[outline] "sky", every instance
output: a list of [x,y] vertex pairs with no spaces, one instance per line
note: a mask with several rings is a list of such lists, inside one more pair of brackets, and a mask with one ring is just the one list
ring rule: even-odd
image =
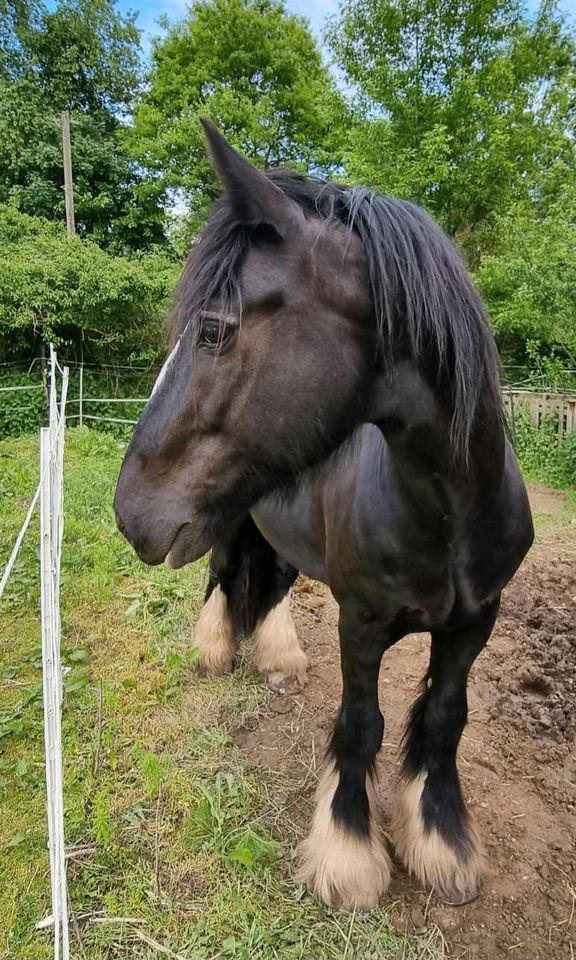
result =
[[[179,19],[185,14],[187,6],[187,0],[118,0],[117,7],[123,11],[139,11],[138,25],[144,31],[143,42],[144,49],[148,48],[150,36],[159,31],[155,22],[159,16],[166,14],[171,19]],[[306,16],[316,34],[320,35],[326,15],[337,12],[338,6],[338,0],[288,0],[286,5],[290,11]],[[573,1],[576,6],[576,0]]]
[[[118,0],[117,6],[123,11],[137,11],[139,15],[137,21],[144,34],[142,39],[144,50],[148,49],[151,36],[159,31],[156,22],[159,16],[165,14],[171,19],[179,19],[185,14],[187,6],[187,0]],[[339,0],[287,0],[286,6],[290,11],[307,16],[313,30],[319,38],[327,15],[338,12]],[[576,0],[561,0],[560,6],[562,10],[576,18]],[[528,9],[535,9],[537,5],[537,0],[527,0]]]

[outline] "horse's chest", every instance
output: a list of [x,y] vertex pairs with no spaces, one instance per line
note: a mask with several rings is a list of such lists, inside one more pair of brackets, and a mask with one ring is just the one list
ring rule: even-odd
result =
[[257,527],[279,556],[310,578],[325,583],[329,583],[325,563],[325,558],[322,541],[317,532],[312,511],[303,497],[298,497],[288,503],[279,501],[275,498],[267,498],[260,501],[250,513]]

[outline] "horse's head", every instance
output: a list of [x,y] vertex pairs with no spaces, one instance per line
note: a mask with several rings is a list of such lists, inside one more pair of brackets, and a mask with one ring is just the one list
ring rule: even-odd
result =
[[339,219],[317,215],[303,178],[284,174],[264,175],[234,150],[214,127],[205,123],[210,155],[225,190],[187,263],[180,285],[175,343],[129,445],[118,482],[115,505],[119,526],[145,562],[160,563],[167,557],[176,568],[205,554],[228,520],[243,513],[262,496],[329,454],[362,418],[375,352],[373,309],[363,248],[359,237]]

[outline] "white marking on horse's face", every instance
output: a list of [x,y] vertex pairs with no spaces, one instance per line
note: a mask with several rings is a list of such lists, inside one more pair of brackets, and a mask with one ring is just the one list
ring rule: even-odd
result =
[[183,335],[181,335],[176,342],[170,353],[166,359],[153,386],[149,399],[153,397],[160,387],[166,376],[169,368],[177,354],[180,347]]

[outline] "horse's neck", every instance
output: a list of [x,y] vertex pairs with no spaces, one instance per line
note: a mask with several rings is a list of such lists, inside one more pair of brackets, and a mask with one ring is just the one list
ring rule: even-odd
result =
[[463,508],[470,507],[480,498],[493,496],[499,484],[503,469],[504,439],[497,412],[486,423],[478,422],[472,431],[467,464],[454,460],[451,441],[451,417],[444,404],[412,362],[404,361],[396,367],[392,377],[382,373],[376,380],[370,404],[370,420],[381,429],[393,458],[399,475],[419,502],[431,509],[443,510],[447,507],[446,498],[460,500]]

